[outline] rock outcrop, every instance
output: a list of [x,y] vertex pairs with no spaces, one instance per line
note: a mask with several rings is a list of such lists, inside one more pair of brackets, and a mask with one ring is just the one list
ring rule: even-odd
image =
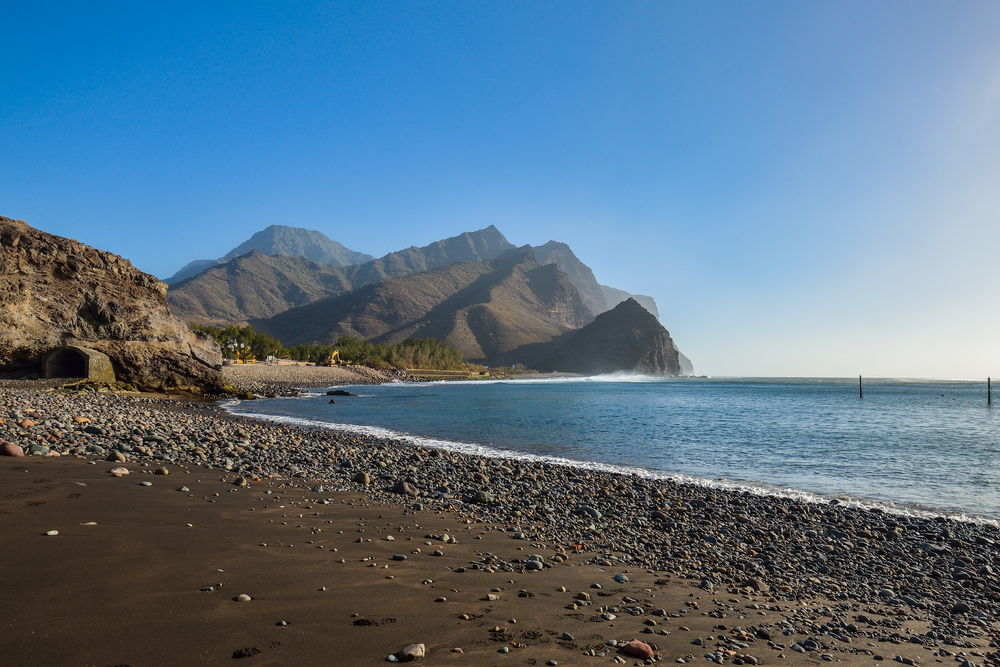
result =
[[617,372],[630,372],[654,375],[676,376],[680,374],[680,365],[678,352],[668,332],[656,318],[633,299],[629,298],[611,310],[597,316],[594,321],[576,332],[556,349],[537,364],[538,369],[596,375]]
[[69,239],[42,232],[21,221],[0,217],[0,367],[41,370],[42,357],[57,347],[74,346],[95,350],[110,357],[117,379],[149,391],[181,391],[197,393],[219,390],[225,385],[220,371],[222,358],[218,345],[209,337],[193,332],[170,313],[165,297],[167,285],[132,266],[128,260]]

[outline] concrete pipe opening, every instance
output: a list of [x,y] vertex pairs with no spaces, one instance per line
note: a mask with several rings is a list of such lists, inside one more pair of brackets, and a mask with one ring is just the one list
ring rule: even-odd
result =
[[52,352],[47,358],[45,362],[44,374],[46,378],[86,378],[88,374],[87,369],[87,357],[74,349],[60,349]]

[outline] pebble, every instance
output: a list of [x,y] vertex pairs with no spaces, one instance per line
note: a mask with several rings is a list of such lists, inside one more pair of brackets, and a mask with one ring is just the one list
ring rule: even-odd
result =
[[48,536],[56,536],[59,534],[57,530],[49,530],[51,531],[47,531],[46,534]]
[[239,594],[235,599],[235,601],[240,602],[248,602],[252,600],[251,596],[250,596],[246,594]]
[[146,481],[142,481],[144,482],[140,482],[140,485],[146,487],[150,487],[152,486],[152,482]]

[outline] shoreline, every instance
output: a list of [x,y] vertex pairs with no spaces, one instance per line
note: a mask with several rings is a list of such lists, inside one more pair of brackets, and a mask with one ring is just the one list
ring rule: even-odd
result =
[[[649,638],[665,660],[684,659],[721,644],[725,663],[750,646],[761,663],[838,659],[863,664],[902,653],[925,660],[941,659],[942,648],[976,664],[994,662],[1000,616],[999,531],[993,526],[818,504],[630,475],[429,449],[401,441],[321,429],[304,429],[228,415],[218,406],[108,394],[59,394],[0,389],[0,440],[66,452],[67,456],[0,457],[5,470],[58,468],[108,479],[108,470],[119,464],[142,476],[162,466],[185,478],[150,476],[172,488],[192,475],[227,490],[295,488],[326,510],[350,497],[404,521],[461,520],[485,529],[461,574],[490,570],[518,578],[570,573],[614,589],[613,574],[626,574],[660,597],[641,605],[592,596],[591,605],[548,587],[536,591],[547,598],[532,639],[501,633],[510,651],[541,656],[551,643],[541,641],[543,619],[558,617],[561,624],[580,622],[613,638],[628,619],[634,638]],[[698,647],[672,614],[653,615],[663,600],[698,596],[712,607],[682,620],[689,624],[740,614],[727,599],[749,600],[778,623],[751,633],[705,626]],[[494,656],[500,646],[486,629],[451,615],[448,623],[465,627],[463,655]],[[8,493],[0,523],[6,525],[39,510],[20,508]],[[559,664],[593,664],[579,641],[573,649],[560,649]],[[330,530],[354,541],[358,521],[336,516]],[[378,653],[355,664],[382,664],[388,651],[401,650],[386,638]],[[413,593],[407,588],[382,592],[382,605]],[[137,478],[125,476],[117,487],[133,489]],[[430,600],[422,615],[444,613]],[[830,620],[804,622],[827,609]],[[641,600],[643,591],[627,587],[630,599]],[[622,655],[607,649],[602,662]],[[125,508],[105,507],[111,516]],[[33,604],[16,596],[16,606]],[[126,460],[107,462],[109,454]]]
[[744,493],[818,505],[836,504],[846,508],[931,520],[942,517],[952,521],[1000,528],[1000,519],[988,516],[970,513],[963,509],[952,510],[927,506],[907,505],[843,493],[825,494],[767,483],[762,481],[752,482],[722,478],[709,478],[626,465],[574,459],[552,455],[526,453],[473,442],[453,441],[398,432],[384,427],[308,420],[302,418],[232,411],[227,403],[235,398],[217,402],[219,409],[236,419],[249,419],[303,429],[317,429],[386,439],[417,448],[436,449],[478,457],[526,463],[534,465],[545,464],[605,474],[642,477],[651,481],[669,482],[734,493]]

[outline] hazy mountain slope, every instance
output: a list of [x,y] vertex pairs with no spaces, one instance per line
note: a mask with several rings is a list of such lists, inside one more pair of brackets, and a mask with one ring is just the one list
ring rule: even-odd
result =
[[681,375],[694,375],[694,370],[693,363],[682,353],[678,351],[679,364],[680,370]]
[[634,299],[659,320],[660,315],[653,297],[642,295],[634,295],[622,290],[605,285],[601,285],[600,287],[606,299],[608,308],[613,308],[618,304],[630,298]]
[[194,321],[203,324],[223,325],[255,318],[267,318],[290,308],[351,290],[351,285],[343,266],[323,266],[302,257],[269,256],[253,251],[171,286],[166,296],[172,313],[186,322]]
[[577,288],[584,302],[593,314],[596,315],[607,310],[608,306],[605,296],[590,267],[581,262],[567,244],[550,240],[548,243],[533,248],[539,265],[556,264],[562,269]]
[[227,261],[255,250],[269,256],[281,255],[292,257],[304,257],[318,264],[345,266],[365,263],[374,260],[373,256],[351,250],[318,231],[279,225],[272,225],[256,233],[249,239],[225,255],[221,260]]
[[373,256],[351,250],[317,231],[278,225],[272,225],[254,235],[218,260],[194,260],[165,280],[168,285],[173,285],[198,274],[213,266],[224,263],[255,250],[267,256],[303,257],[322,265],[346,266],[365,263],[374,260]]
[[171,285],[198,274],[213,266],[221,263],[221,260],[193,260],[179,270],[172,276],[163,280],[166,284]]
[[633,299],[628,299],[609,311],[597,316],[593,322],[578,331],[536,365],[541,370],[555,370],[593,375],[616,372],[631,372],[675,376],[681,372],[677,350],[668,332],[656,318]]
[[433,337],[447,341],[462,350],[468,360],[486,362],[526,346],[546,343],[591,321],[592,316],[567,276],[555,265],[539,266],[531,249],[526,246],[489,261],[460,263],[363,287],[354,292],[302,306],[268,319],[252,321],[258,328],[278,338],[286,345],[305,343],[331,343],[341,336],[348,335],[378,342],[395,343],[410,337]]
[[419,248],[412,247],[364,264],[347,266],[320,265],[300,257],[269,257],[259,252],[239,257],[172,285],[168,294],[168,300],[175,315],[185,320],[208,324],[222,324],[269,317],[309,302],[336,295],[390,278],[400,277],[461,261],[476,261],[493,259],[513,247],[494,226],[485,229],[466,233]]

